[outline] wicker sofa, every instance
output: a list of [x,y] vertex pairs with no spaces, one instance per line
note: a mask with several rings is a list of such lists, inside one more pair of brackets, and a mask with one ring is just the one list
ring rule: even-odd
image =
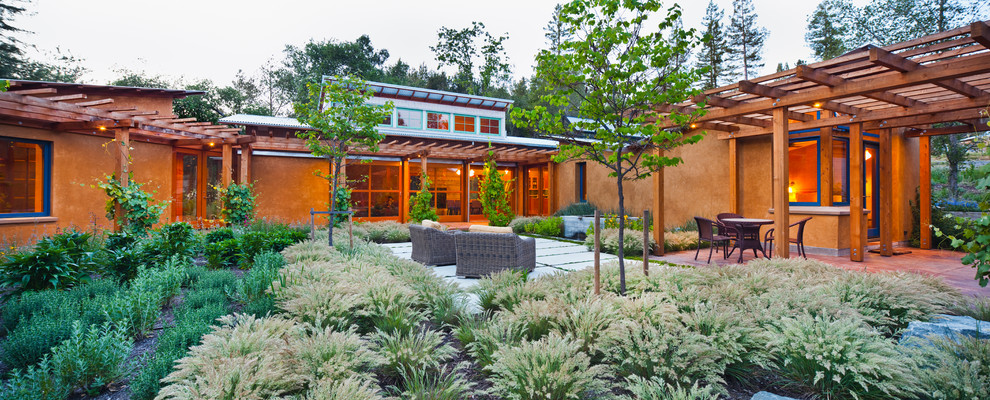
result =
[[456,251],[456,276],[480,277],[507,269],[518,269],[533,272],[536,262],[535,239],[528,237],[522,237],[509,233],[462,232],[455,235]]
[[455,243],[455,238],[459,233],[459,231],[444,231],[437,229],[427,227],[417,224],[409,225],[412,247],[412,252],[411,256],[413,260],[426,265],[450,265],[455,264],[456,260]]

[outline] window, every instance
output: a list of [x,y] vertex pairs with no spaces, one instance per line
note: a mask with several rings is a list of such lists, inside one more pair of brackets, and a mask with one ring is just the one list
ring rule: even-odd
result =
[[422,112],[418,110],[401,109],[397,109],[398,121],[398,127],[404,127],[418,129],[422,129]]
[[449,114],[431,112],[427,112],[427,122],[426,129],[440,130],[449,131]]
[[788,165],[789,173],[788,194],[789,200],[792,204],[809,205],[816,205],[820,204],[818,196],[819,179],[818,150],[818,139],[791,141],[788,148]]
[[43,142],[9,138],[0,138],[0,217],[44,216],[49,214],[50,178],[50,169],[51,145],[47,142]]
[[[442,219],[446,216],[462,216],[461,198],[462,192],[461,180],[462,168],[460,164],[429,163],[427,167],[427,174],[432,183],[430,191],[433,195],[432,201],[438,215]],[[413,198],[420,189],[420,178],[422,171],[421,166],[417,164],[410,164],[409,196]]]
[[577,202],[586,202],[586,162],[580,162],[576,164],[575,172],[576,170],[576,180],[575,178],[577,193]]
[[480,132],[486,134],[500,134],[500,119],[484,118],[480,118]]
[[399,217],[399,210],[401,170],[398,162],[376,161],[372,163],[353,162],[346,165],[347,180],[351,183],[352,192],[351,196],[352,208],[355,217]]
[[848,148],[849,144],[846,140],[833,139],[832,168],[833,178],[830,192],[833,204],[849,204],[849,169]]
[[475,117],[471,116],[454,115],[454,131],[457,132],[475,133]]
[[381,121],[379,125],[384,126],[392,126],[392,116],[391,114],[389,115],[384,117],[382,121]]

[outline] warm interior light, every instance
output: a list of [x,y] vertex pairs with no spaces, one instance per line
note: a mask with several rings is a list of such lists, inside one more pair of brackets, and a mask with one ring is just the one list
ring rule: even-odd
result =
[[457,175],[461,175],[461,170],[457,170],[455,171]]
[[469,176],[471,177],[475,176],[475,170],[471,169],[469,172]]
[[211,142],[210,142],[207,144],[211,147],[214,147],[215,145],[215,143]]
[[817,102],[813,104],[813,107],[816,108],[821,108],[822,104],[818,102]]
[[504,173],[504,174],[508,175],[509,174],[509,170],[505,170]]
[[872,156],[871,152],[868,150],[866,150],[865,153],[864,158],[865,156],[865,160],[868,160],[873,157]]
[[101,131],[105,131],[108,129],[104,126],[100,126],[99,129]]
[[789,186],[788,189],[788,193],[794,193],[794,189],[793,186]]
[[692,129],[697,128],[697,125],[695,124],[691,124],[690,126]]

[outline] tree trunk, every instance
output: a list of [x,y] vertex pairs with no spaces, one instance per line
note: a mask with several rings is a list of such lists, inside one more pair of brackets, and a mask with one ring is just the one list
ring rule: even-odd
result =
[[[624,199],[622,174],[617,174],[618,202],[618,214],[619,224],[617,257],[618,256],[620,280],[620,294],[624,296],[626,293],[626,285],[624,263],[624,238],[625,220]],[[621,169],[621,150],[617,155],[617,165],[618,169]]]
[[330,205],[329,210],[331,213],[328,220],[329,224],[328,229],[328,242],[331,248],[333,247],[333,230],[335,222],[335,214],[331,214],[335,210],[336,194],[338,182],[339,167],[339,163],[335,158],[331,158],[329,164],[331,169],[330,173],[331,177],[330,188]]

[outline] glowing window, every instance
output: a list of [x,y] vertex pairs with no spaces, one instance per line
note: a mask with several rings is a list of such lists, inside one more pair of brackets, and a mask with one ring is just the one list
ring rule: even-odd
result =
[[788,193],[789,201],[793,203],[801,203],[818,204],[818,188],[819,184],[818,173],[818,140],[808,140],[806,141],[793,141],[789,144],[788,153],[789,158],[788,163],[789,174]]
[[486,134],[500,134],[500,119],[480,118],[480,132]]
[[454,115],[454,128],[455,132],[475,133],[475,117],[471,116],[466,116]]

